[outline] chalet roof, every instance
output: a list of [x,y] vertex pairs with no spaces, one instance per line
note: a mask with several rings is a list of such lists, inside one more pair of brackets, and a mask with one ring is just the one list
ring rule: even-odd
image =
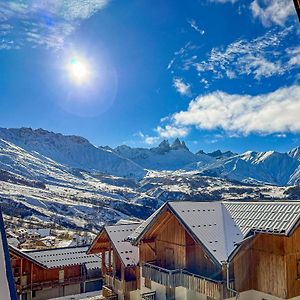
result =
[[175,202],[168,202],[139,226],[129,238],[134,243],[138,243],[146,232],[162,213],[168,209],[174,213],[174,214],[196,242],[202,245],[214,260],[219,263],[227,261],[232,253],[245,238],[255,232],[260,232],[274,234],[289,235],[291,232],[300,221],[300,202],[245,202],[223,201],[205,202],[183,201],[177,201]]
[[29,251],[22,251],[26,254],[33,259],[41,264],[46,266],[48,268],[57,268],[70,266],[81,265],[85,265],[88,269],[92,269],[97,267],[97,265],[99,269],[101,266],[101,258],[96,255],[92,254],[88,255],[87,253],[88,246],[79,246],[75,247],[69,247],[50,249],[39,250]]
[[98,239],[103,232],[106,232],[111,242],[113,247],[118,254],[122,262],[126,266],[134,266],[138,264],[139,260],[139,254],[138,247],[133,245],[127,240],[128,236],[134,232],[142,223],[133,223],[131,222],[127,224],[119,224],[107,226],[104,226],[94,241],[88,252],[88,253],[97,242]]
[[236,223],[239,227],[245,237],[252,232],[264,232],[272,234],[282,234],[288,236],[295,227],[295,226],[300,220],[300,201],[271,202],[245,202],[223,201],[223,204],[229,212]]
[[6,237],[5,229],[2,217],[1,210],[0,212],[0,283],[1,299],[4,299],[17,300],[16,290],[10,262],[10,259]]

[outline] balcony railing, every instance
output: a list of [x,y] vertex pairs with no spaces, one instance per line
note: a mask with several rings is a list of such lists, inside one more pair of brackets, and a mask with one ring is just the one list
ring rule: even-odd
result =
[[141,294],[141,299],[146,300],[155,300],[156,298],[156,292],[154,291],[150,292],[149,292]]
[[118,290],[124,292],[128,292],[133,291],[137,289],[137,282],[136,280],[124,281],[110,275],[106,274],[105,277],[105,283],[107,286],[114,287],[112,288],[116,291]]
[[226,293],[226,282],[220,281],[215,280],[189,272],[183,269],[169,270],[149,263],[145,263],[142,268],[142,276],[150,280],[163,285],[174,288],[181,286],[186,288],[190,290],[193,290],[206,295],[214,299],[221,299]]
[[16,284],[18,292],[19,291],[23,291],[40,290],[51,287],[53,288],[58,286],[62,286],[80,283],[85,281],[85,277],[83,276],[79,276],[75,277],[65,278],[64,281],[55,280],[49,281],[35,282],[28,284],[28,283],[25,285],[21,285],[20,282],[17,282]]

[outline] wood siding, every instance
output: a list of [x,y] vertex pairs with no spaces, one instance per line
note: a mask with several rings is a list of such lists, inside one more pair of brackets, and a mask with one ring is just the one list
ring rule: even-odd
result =
[[298,227],[294,232],[289,238],[285,238],[285,253],[286,265],[287,287],[287,292],[288,298],[290,298],[295,297],[300,295],[300,278],[298,278],[297,269],[297,265],[300,260],[300,226],[298,226]]
[[259,291],[266,293],[285,299],[295,297],[300,295],[300,281],[297,277],[297,261],[300,260],[300,226],[290,237],[279,236],[268,234],[259,234],[255,237],[247,242],[240,250],[234,259],[234,273],[236,289],[241,292],[253,289]]
[[140,259],[142,263],[155,261],[157,265],[170,269],[187,269],[200,275],[211,276],[214,278],[220,278],[220,267],[215,265],[205,252],[201,246],[196,243],[185,229],[174,215],[167,211],[161,216],[145,236],[140,244]]
[[[81,266],[71,266],[60,268],[49,269],[45,269],[41,267],[26,259],[17,256],[13,254],[11,256],[11,262],[14,276],[16,281],[18,291],[25,290],[35,290],[40,289],[41,286],[48,287],[53,286],[51,287],[67,284],[76,283],[80,283],[82,275],[81,272]],[[59,274],[60,270],[64,270],[64,278],[63,282],[59,282]]]

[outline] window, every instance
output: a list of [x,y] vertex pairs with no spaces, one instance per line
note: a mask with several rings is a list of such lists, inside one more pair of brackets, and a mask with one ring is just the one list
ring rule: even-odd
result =
[[32,298],[35,298],[36,296],[36,291],[32,291]]

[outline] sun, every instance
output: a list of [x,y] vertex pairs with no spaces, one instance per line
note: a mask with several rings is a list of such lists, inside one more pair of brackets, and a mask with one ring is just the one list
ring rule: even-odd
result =
[[90,71],[88,63],[83,60],[84,59],[76,58],[72,58],[69,63],[68,67],[71,80],[77,84],[83,84],[88,82],[90,78]]

